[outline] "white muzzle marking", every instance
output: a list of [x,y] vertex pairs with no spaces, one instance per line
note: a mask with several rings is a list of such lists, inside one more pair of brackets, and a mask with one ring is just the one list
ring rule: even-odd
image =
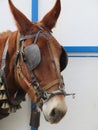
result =
[[64,96],[58,95],[57,95],[53,97],[48,101],[44,104],[42,108],[45,119],[49,122],[53,124],[54,123],[58,123],[63,117],[66,113],[67,111],[67,107],[65,103],[65,99]]

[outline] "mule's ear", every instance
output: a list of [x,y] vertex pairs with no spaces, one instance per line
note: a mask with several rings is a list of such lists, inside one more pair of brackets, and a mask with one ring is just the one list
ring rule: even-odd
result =
[[29,18],[28,20],[27,17],[15,7],[11,1],[12,0],[8,0],[11,11],[16,22],[16,24],[18,28],[18,29],[20,32],[20,33],[25,35],[26,33],[30,31],[31,28],[33,28],[33,24],[30,20],[29,22]]
[[55,25],[59,16],[61,9],[61,5],[60,0],[56,0],[56,4],[54,6],[43,18],[40,22],[46,26],[46,28],[47,26],[50,31]]

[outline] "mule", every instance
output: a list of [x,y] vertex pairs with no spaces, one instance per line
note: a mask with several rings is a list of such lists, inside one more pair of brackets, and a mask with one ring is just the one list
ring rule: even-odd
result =
[[16,23],[17,29],[17,31],[11,32],[13,31],[8,31],[0,34],[0,119],[1,119],[7,116],[12,112],[16,112],[16,110],[20,108],[20,103],[25,100],[25,96],[27,93],[32,102],[37,104],[37,108],[39,107],[43,113],[46,121],[50,122],[51,123],[57,123],[63,118],[67,111],[67,107],[65,99],[66,93],[64,87],[64,83],[62,75],[61,77],[61,72],[66,68],[68,61],[67,55],[64,49],[60,44],[54,37],[52,34],[52,29],[54,28],[60,13],[61,9],[61,7],[60,0],[56,0],[56,2],[53,8],[44,16],[42,20],[36,23],[32,22],[21,12],[15,7],[11,0],[8,0],[11,11],[12,14]]

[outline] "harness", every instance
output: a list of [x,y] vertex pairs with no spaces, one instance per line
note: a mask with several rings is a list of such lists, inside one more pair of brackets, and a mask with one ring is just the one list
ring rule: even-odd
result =
[[[11,102],[10,98],[9,97],[8,86],[7,85],[5,73],[4,68],[5,70],[6,62],[6,58],[8,49],[8,45],[9,39],[7,39],[3,53],[2,57],[2,61],[0,71],[0,119],[1,119],[9,115],[9,113],[16,112],[16,110],[21,108],[20,104],[23,99],[24,95],[22,92],[21,99],[16,100],[16,98],[14,102]],[[18,92],[17,95],[19,94]]]
[[[56,95],[62,95],[67,96],[72,95],[72,96],[76,95],[74,93],[70,94],[68,94],[65,92],[63,78],[62,76],[58,74],[57,66],[54,58],[52,50],[50,45],[50,41],[49,37],[52,35],[48,32],[43,32],[42,28],[40,31],[34,34],[24,36],[20,36],[19,32],[17,38],[16,56],[14,62],[14,70],[15,70],[18,81],[22,82],[20,81],[22,80],[26,86],[25,89],[26,90],[30,93],[28,94],[31,95],[31,99],[33,102],[32,95],[32,91],[35,96],[35,97],[34,101],[40,103],[40,107],[42,107],[44,103],[48,101],[51,98]],[[47,38],[48,44],[47,42],[48,46],[49,53],[53,62],[55,69],[58,78],[45,86],[42,89],[38,82],[35,75],[34,75],[33,71],[39,64],[41,60],[41,57],[40,50],[37,44],[38,38],[42,36],[46,38]],[[17,93],[16,97],[18,97],[19,93],[21,93],[20,99],[18,98],[13,102],[10,101],[9,94],[7,87],[6,77],[5,74],[4,70],[6,63],[6,59],[8,48],[8,43],[9,39],[8,39],[5,45],[5,46],[2,58],[2,63],[0,71],[0,99],[2,102],[0,108],[1,106],[1,109],[6,111],[6,115],[7,117],[10,112],[15,112],[16,110],[20,108],[20,104],[23,100],[25,96],[25,92],[24,91]],[[26,65],[29,71],[31,79],[29,82],[23,72],[20,62],[21,59]],[[32,119],[38,116],[39,118],[39,111],[37,107],[34,107],[32,112],[34,113],[32,117],[31,115],[31,123],[30,123],[32,126]],[[24,41],[30,38],[33,38],[34,36],[34,41],[31,45],[27,46],[24,49]],[[59,84],[59,89],[54,91],[50,93],[47,92],[47,90],[56,85]],[[34,123],[33,121],[33,126],[39,127],[37,126],[39,125],[38,121],[35,121]],[[35,113],[33,112],[36,111]]]
[[[52,97],[56,95],[62,95],[66,96],[70,94],[66,94],[66,93],[64,89],[64,84],[63,79],[58,73],[56,64],[54,58],[52,50],[51,51],[49,36],[52,34],[45,32],[45,33],[41,31],[37,32],[39,33],[23,36],[20,38],[20,42],[21,46],[17,46],[17,53],[15,63],[16,67],[17,65],[17,70],[19,77],[21,77],[28,86],[29,84],[29,88],[33,90],[35,93],[36,91],[36,98],[37,98],[35,102],[40,101],[40,104],[41,106],[46,102]],[[57,73],[58,79],[55,80],[43,87],[43,89],[42,89],[37,80],[35,74],[34,76],[33,70],[37,67],[41,60],[41,56],[39,48],[37,44],[38,38],[41,36],[43,36],[47,38],[48,40],[48,47],[50,55],[52,59],[53,63],[55,67],[56,73]],[[28,69],[30,73],[31,78],[31,82],[28,81],[25,77],[23,73],[20,65],[19,64],[19,56],[21,57],[27,66]],[[24,41],[30,38],[31,38],[33,37],[35,38],[33,44],[30,45],[24,48],[24,51],[23,48]],[[54,91],[50,93],[47,92],[47,90],[57,84],[61,85],[60,86],[59,90]]]

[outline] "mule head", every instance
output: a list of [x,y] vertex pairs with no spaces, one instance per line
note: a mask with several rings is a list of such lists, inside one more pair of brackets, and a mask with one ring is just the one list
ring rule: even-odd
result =
[[[19,59],[19,64],[22,64],[21,67],[22,72],[20,72],[24,75],[25,79],[30,83],[25,84],[27,83],[22,78],[20,75],[20,81],[16,74],[15,73],[17,82],[21,85],[21,86],[28,94],[32,101],[33,102],[35,101],[35,97],[37,97],[37,103],[39,107],[40,105],[42,100],[42,104],[41,108],[45,117],[45,119],[51,123],[56,123],[60,121],[65,114],[67,110],[67,108],[64,97],[66,93],[65,92],[63,86],[63,80],[61,75],[61,71],[66,68],[67,62],[67,55],[63,48],[61,46],[53,36],[52,37],[51,31],[52,29],[55,25],[59,16],[61,8],[60,0],[56,0],[56,4],[54,6],[43,18],[40,22],[36,23],[31,22],[27,19],[25,15],[20,12],[12,3],[11,0],[7,0],[9,1],[10,8],[16,22],[17,27],[20,33],[20,41],[22,45],[22,49],[24,53],[24,58],[25,56],[26,60],[25,62],[23,56],[21,56],[23,60]],[[36,82],[39,84],[36,88]],[[35,82],[32,80],[37,80]],[[37,94],[34,94],[34,90],[35,92]],[[40,92],[42,94],[39,96]],[[31,87],[30,84],[28,84],[31,83]]]

